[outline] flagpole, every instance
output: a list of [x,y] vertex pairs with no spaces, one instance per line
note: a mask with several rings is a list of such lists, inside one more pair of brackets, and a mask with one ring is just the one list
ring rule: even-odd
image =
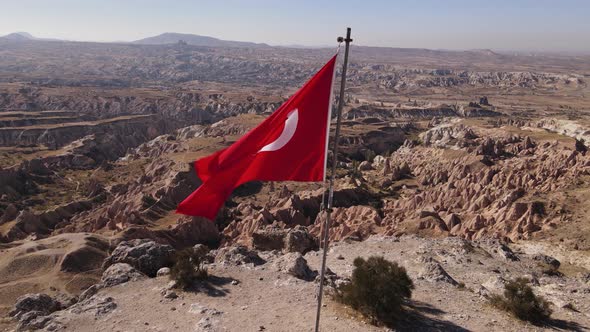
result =
[[329,239],[329,234],[330,220],[332,209],[334,187],[333,187],[337,163],[338,157],[338,144],[341,126],[341,116],[344,103],[344,95],[346,79],[346,74],[348,62],[349,48],[351,41],[351,28],[347,28],[346,38],[338,37],[338,43],[345,42],[345,51],[340,90],[338,107],[337,112],[337,118],[336,129],[333,144],[333,154],[329,184],[328,202],[326,212],[326,221],[324,226],[323,243],[323,251],[318,298],[315,328],[315,332],[319,332],[319,325],[321,312],[323,292],[323,288]]

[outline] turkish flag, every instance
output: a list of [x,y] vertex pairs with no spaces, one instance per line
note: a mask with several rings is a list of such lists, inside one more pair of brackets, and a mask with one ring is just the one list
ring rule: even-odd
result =
[[325,174],[331,105],[331,96],[335,65],[337,54],[298,91],[263,122],[229,147],[195,162],[195,169],[203,184],[182,202],[178,205],[177,212],[193,216],[202,216],[212,220],[216,217],[218,210],[236,187],[250,181],[324,181]]

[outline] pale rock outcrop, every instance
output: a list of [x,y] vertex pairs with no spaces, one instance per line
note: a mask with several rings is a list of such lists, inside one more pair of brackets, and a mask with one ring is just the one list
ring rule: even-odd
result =
[[244,246],[236,246],[234,247],[225,247],[218,250],[215,258],[215,262],[221,264],[237,266],[252,266],[261,265],[267,263],[254,251],[250,250]]
[[104,287],[110,287],[125,283],[129,281],[135,281],[140,280],[145,278],[145,275],[141,273],[134,268],[130,265],[125,263],[115,263],[107,268],[102,275],[101,281]]
[[441,282],[448,283],[454,286],[458,286],[458,282],[449,275],[437,261],[431,258],[424,258],[420,261],[423,265],[422,270],[418,273],[418,278],[423,279],[430,282]]
[[304,259],[300,253],[289,253],[280,257],[274,261],[273,265],[277,271],[284,272],[289,274],[297,278],[308,281],[312,281],[317,275],[317,271],[312,271],[309,267],[305,258]]

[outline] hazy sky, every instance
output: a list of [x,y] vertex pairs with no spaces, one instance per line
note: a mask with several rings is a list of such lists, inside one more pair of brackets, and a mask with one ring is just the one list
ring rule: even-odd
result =
[[422,1],[380,0],[337,1],[333,0],[230,0],[226,1],[178,0],[0,0],[0,35],[18,31],[26,31],[38,37],[49,37],[76,40],[109,41],[128,41],[168,32],[194,33],[232,40],[263,42],[273,44],[333,45],[336,37],[344,33],[347,26],[351,26],[356,45],[458,49],[486,48],[504,50],[567,51],[590,51],[590,0],[426,0]]

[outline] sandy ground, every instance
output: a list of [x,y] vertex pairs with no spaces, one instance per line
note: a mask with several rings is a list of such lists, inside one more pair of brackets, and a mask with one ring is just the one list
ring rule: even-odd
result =
[[[411,300],[408,304],[406,316],[396,328],[401,331],[493,331],[587,330],[590,326],[590,296],[581,292],[570,293],[569,288],[589,288],[573,277],[541,277],[535,290],[546,295],[547,299],[557,304],[549,326],[537,327],[519,321],[487,304],[487,300],[477,293],[482,284],[492,291],[497,278],[511,278],[533,272],[534,266],[526,254],[519,253],[521,260],[516,262],[508,261],[477,246],[471,247],[456,239],[428,240],[412,237],[403,237],[399,239],[374,237],[364,242],[336,243],[330,251],[327,266],[339,275],[349,276],[352,270],[352,260],[358,256],[382,255],[406,267],[416,287]],[[100,291],[96,296],[100,298],[112,297],[117,306],[111,313],[97,315],[92,310],[77,315],[66,311],[59,314],[59,320],[69,331],[313,331],[316,303],[317,283],[302,281],[275,270],[272,263],[273,256],[267,253],[261,255],[270,261],[258,267],[211,265],[210,272],[214,277],[197,292],[178,292],[178,299],[165,299],[161,292],[169,281],[168,276],[127,283]],[[385,331],[389,329],[370,325],[351,310],[327,298],[322,312],[321,331]],[[438,260],[448,273],[458,281],[465,283],[465,287],[458,287],[442,282],[433,282],[419,278],[422,267],[418,257],[432,257]],[[313,269],[319,268],[320,252],[310,252],[305,256]],[[577,312],[559,306],[563,301],[573,304]],[[552,293],[549,289],[561,289]]]

